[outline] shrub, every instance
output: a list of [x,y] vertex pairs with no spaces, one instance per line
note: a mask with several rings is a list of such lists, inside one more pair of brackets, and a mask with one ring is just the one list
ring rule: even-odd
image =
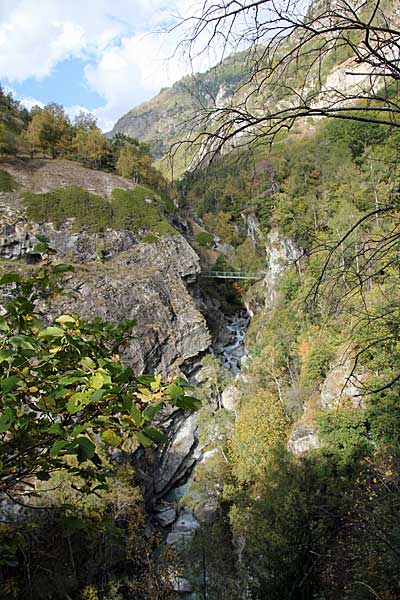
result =
[[65,223],[66,219],[73,218],[75,221],[73,227],[76,230],[84,228],[91,232],[98,232],[110,226],[113,219],[112,208],[109,202],[97,195],[89,192],[77,186],[72,185],[50,192],[41,194],[37,194],[29,192],[24,194],[24,202],[27,208],[28,218],[39,222],[51,221],[58,227]]
[[152,233],[146,233],[142,238],[142,242],[149,243],[157,243],[158,239],[157,236]]
[[25,193],[24,200],[27,210],[29,219],[40,222],[50,221],[59,227],[69,218],[74,218],[73,230],[85,229],[90,232],[100,232],[106,228],[135,231],[146,230],[162,235],[172,234],[176,231],[167,221],[158,203],[158,198],[152,190],[143,186],[137,186],[131,190],[114,189],[111,201],[91,193],[77,186],[73,185],[43,194]]
[[214,236],[209,233],[205,231],[203,231],[195,235],[195,239],[198,244],[202,247],[206,248],[210,248],[213,245],[214,241]]
[[18,184],[14,177],[9,173],[6,171],[2,169],[0,169],[0,192],[12,192],[16,190],[18,186]]

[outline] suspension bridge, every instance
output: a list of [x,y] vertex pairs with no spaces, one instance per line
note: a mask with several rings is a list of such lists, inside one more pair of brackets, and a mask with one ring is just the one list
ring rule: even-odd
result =
[[207,272],[202,272],[201,276],[205,278],[220,279],[231,279],[254,280],[259,280],[265,277],[265,273],[263,272],[254,273],[256,272],[231,271],[209,271]]

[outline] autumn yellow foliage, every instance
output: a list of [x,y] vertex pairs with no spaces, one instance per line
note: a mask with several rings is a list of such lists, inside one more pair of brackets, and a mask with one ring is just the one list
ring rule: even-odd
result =
[[282,405],[277,396],[261,388],[257,388],[248,399],[242,409],[234,427],[234,433],[229,448],[229,452],[232,463],[232,472],[240,483],[247,483],[257,480],[267,468],[273,448],[285,439],[287,434],[287,422]]

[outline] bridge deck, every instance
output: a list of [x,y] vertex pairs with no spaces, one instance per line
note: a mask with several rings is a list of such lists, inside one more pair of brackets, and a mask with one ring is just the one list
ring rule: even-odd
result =
[[263,273],[258,273],[236,272],[211,271],[209,272],[202,272],[201,276],[207,278],[232,279],[246,279],[257,280],[261,279],[266,275]]

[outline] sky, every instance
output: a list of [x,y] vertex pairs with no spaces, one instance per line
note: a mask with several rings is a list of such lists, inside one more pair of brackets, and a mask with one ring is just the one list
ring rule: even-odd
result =
[[[195,0],[0,0],[0,83],[28,108],[54,101],[64,105],[71,118],[83,109],[95,114],[103,131],[109,131],[116,120],[133,107],[154,96],[163,87],[169,85],[191,71],[191,66],[179,55],[173,56],[184,31],[178,30],[162,34],[162,30],[170,30],[180,17],[192,14],[198,4]],[[199,65],[202,71],[210,65]]]

